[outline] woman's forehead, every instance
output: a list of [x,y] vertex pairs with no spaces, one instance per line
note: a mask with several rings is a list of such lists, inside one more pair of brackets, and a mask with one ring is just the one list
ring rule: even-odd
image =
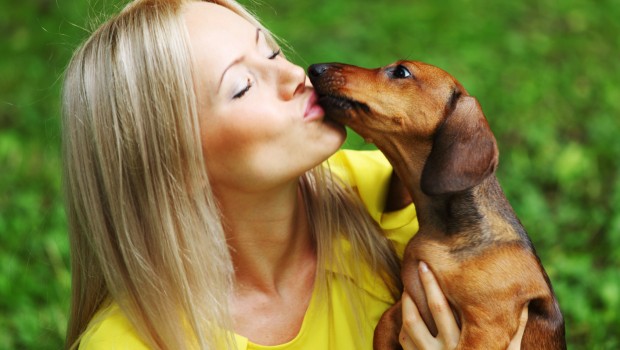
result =
[[218,32],[218,27],[222,33],[240,30],[256,29],[253,25],[245,19],[236,13],[225,7],[217,4],[206,2],[190,2],[183,5],[182,11],[184,19],[190,31],[214,31]]
[[191,2],[184,5],[183,16],[188,30],[192,54],[197,64],[208,68],[204,73],[209,75],[208,80],[216,79],[225,69],[232,62],[250,48],[255,47],[256,43],[257,28],[240,16],[225,7],[211,3],[203,2]]

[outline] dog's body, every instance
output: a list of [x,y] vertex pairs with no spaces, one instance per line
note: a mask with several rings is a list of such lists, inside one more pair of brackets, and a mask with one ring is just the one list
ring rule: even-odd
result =
[[[385,154],[416,204],[420,230],[407,245],[402,268],[402,277],[406,292],[412,296],[431,332],[437,333],[417,272],[418,261],[426,262],[436,277],[461,325],[462,333],[457,349],[505,350],[517,330],[521,311],[528,304],[528,320],[522,342],[522,349],[565,349],[564,322],[548,278],[526,233],[504,195],[494,175],[498,158],[496,142],[477,101],[452,77],[441,69],[420,62],[402,61],[386,67],[372,70],[341,64],[312,65],[309,69],[309,76],[329,117],[350,127],[367,140],[374,143]],[[375,332],[374,349],[399,349],[400,307],[399,303],[385,313]]]

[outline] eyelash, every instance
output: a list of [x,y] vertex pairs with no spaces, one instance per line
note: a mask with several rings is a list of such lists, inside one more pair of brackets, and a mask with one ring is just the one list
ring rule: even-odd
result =
[[[253,84],[249,78],[248,77],[246,86],[243,89],[233,96],[233,99],[238,99],[244,96],[250,89],[253,85]],[[275,51],[268,57],[271,60],[275,59],[281,54],[281,50],[279,49]]]
[[281,54],[281,49],[277,49],[279,50],[274,51],[270,57],[269,55],[269,59],[274,59]]
[[252,86],[253,85],[250,79],[248,77],[246,86],[239,92],[233,96],[233,99],[238,99],[242,97],[246,94],[245,93],[249,91],[249,90]]

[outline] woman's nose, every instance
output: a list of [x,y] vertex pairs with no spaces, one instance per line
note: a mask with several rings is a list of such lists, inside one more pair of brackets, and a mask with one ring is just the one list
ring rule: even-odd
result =
[[303,68],[288,61],[286,61],[281,68],[279,76],[280,80],[280,94],[283,99],[291,99],[299,93],[305,91],[306,81],[306,74]]

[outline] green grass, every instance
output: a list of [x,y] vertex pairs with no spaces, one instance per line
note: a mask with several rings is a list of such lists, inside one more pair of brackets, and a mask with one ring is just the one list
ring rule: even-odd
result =
[[[449,70],[480,102],[498,140],[501,154],[498,176],[510,200],[532,238],[552,280],[565,316],[570,349],[620,349],[620,145],[618,138],[620,127],[620,54],[620,8],[615,1],[548,0],[503,2],[487,0],[305,1],[267,0],[254,8],[274,32],[289,42],[296,52],[288,52],[289,58],[302,66],[318,62],[340,61],[368,67],[381,66],[401,58],[421,60]],[[85,37],[92,19],[117,7],[119,2],[71,2],[34,0],[0,3],[0,48],[0,232],[0,349],[58,349],[62,347],[67,314],[70,281],[68,244],[61,192],[59,148],[59,92],[62,72],[75,45]],[[346,147],[369,147],[353,134]]]

